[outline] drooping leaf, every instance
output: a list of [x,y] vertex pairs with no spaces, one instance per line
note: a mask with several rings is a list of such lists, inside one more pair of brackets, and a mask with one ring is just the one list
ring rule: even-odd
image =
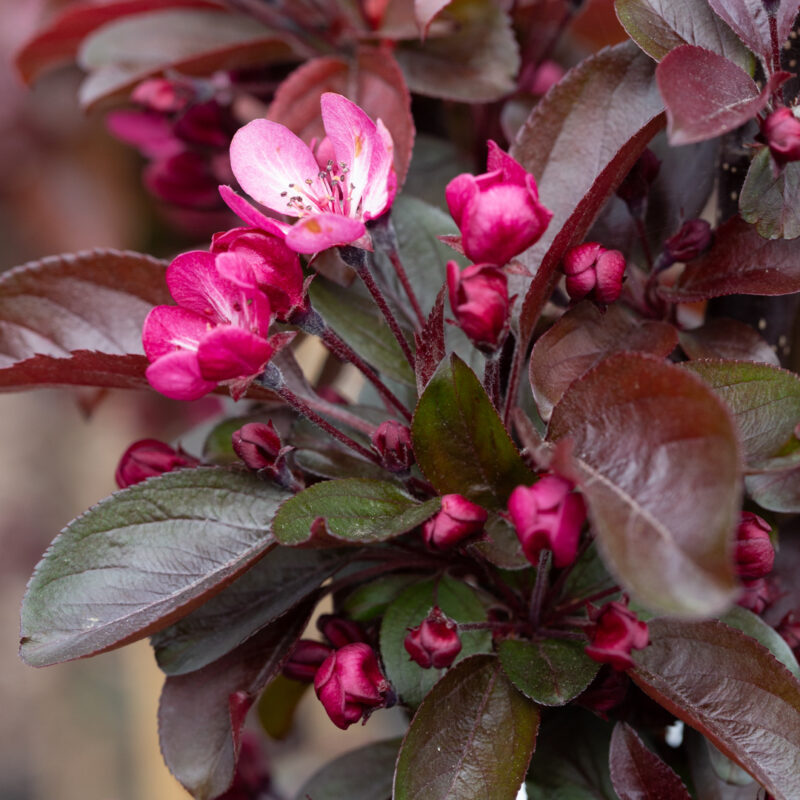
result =
[[457,493],[489,509],[504,510],[510,493],[520,483],[533,483],[533,476],[521,458],[478,379],[469,367],[453,354],[449,360],[443,363],[428,384],[417,406],[412,425],[412,437],[418,465],[432,485],[442,494]]
[[179,675],[197,670],[222,657],[258,633],[280,616],[315,593],[325,580],[353,556],[334,550],[298,550],[276,546],[259,562],[213,598],[174,624],[154,635],[151,640],[159,667],[168,675]]
[[444,800],[457,797],[461,800],[514,800],[522,782],[535,745],[539,716],[536,706],[515,689],[503,673],[495,657],[479,655],[465,660],[450,670],[425,699],[415,715],[401,748],[396,767],[393,800]]
[[742,218],[754,226],[759,235],[767,239],[794,239],[800,236],[800,210],[796,201],[800,190],[800,164],[792,162],[783,167],[777,175],[774,172],[771,158],[768,148],[762,148],[753,158],[739,196],[739,207]]
[[663,292],[674,301],[688,302],[733,294],[776,295],[790,294],[800,291],[800,261],[797,256],[797,245],[784,239],[770,240],[761,237],[753,226],[736,215],[718,227],[712,249],[703,256],[689,263],[673,288]]
[[684,365],[710,385],[731,410],[739,430],[746,463],[753,466],[759,465],[777,454],[786,443],[794,439],[794,430],[800,417],[800,377],[789,371],[773,366],[749,362],[701,360],[688,362]]
[[301,469],[314,475],[330,479],[345,478],[359,478],[381,480],[387,475],[384,470],[373,462],[361,458],[336,443],[320,440],[316,449],[301,448],[294,451],[293,456],[294,461]]
[[275,511],[287,493],[248,474],[205,468],[167,473],[113,494],[75,520],[56,538],[35,569],[22,604],[21,657],[35,667],[84,657],[132,642],[169,625],[218,592],[256,561],[275,543],[269,529]]
[[[326,543],[358,544],[382,541],[407,532],[421,524],[438,510],[440,502],[439,497],[420,503],[396,485],[389,482],[353,478],[321,482],[307,488],[285,502],[276,515],[273,526],[275,536],[279,543],[291,546],[314,544],[319,537]],[[320,520],[324,520],[324,531],[320,531]]]
[[753,57],[734,33],[711,9],[707,0],[695,0],[677,5],[666,0],[615,0],[615,7],[618,18],[628,34],[645,52],[656,60],[660,60],[673,49],[685,44],[700,46],[719,54],[751,73],[754,67]]
[[690,359],[725,359],[766,363],[776,367],[780,365],[777,354],[756,330],[745,323],[730,318],[716,318],[708,320],[701,328],[678,332],[681,347]]
[[679,776],[660,758],[646,747],[631,726],[624,722],[618,722],[612,733],[609,756],[610,774],[615,790],[621,800],[692,800]]
[[320,97],[323,92],[335,92],[345,95],[360,106],[374,120],[380,118],[391,133],[394,146],[394,165],[401,186],[410,163],[416,130],[410,108],[410,95],[400,68],[390,52],[365,46],[358,49],[354,58],[327,56],[307,61],[282,81],[268,110],[268,118],[285,125],[308,143],[316,137],[318,141],[325,135],[320,116]]
[[221,659],[196,672],[167,678],[162,691],[158,714],[161,751],[171,772],[197,800],[212,800],[226,790],[233,779],[239,752],[241,730],[247,710],[264,687],[278,672],[308,620],[310,607],[282,618]]
[[800,668],[798,661],[790,647],[777,631],[752,612],[740,606],[734,606],[722,617],[721,621],[751,637],[768,649],[796,678],[800,679]]
[[394,51],[411,91],[429,96],[472,103],[496,100],[514,90],[516,76],[520,62],[518,47],[508,14],[490,0],[453,0],[439,17],[453,26],[446,36],[428,38],[425,42],[404,42]]
[[651,609],[677,615],[711,614],[723,611],[733,600],[737,590],[729,549],[739,510],[740,456],[734,423],[727,408],[702,381],[678,367],[641,354],[626,353],[611,356],[573,384],[554,410],[547,436],[552,441],[571,438],[583,480],[581,484],[600,550],[607,567],[632,594]]
[[750,637],[719,622],[712,621],[696,622],[656,619],[649,623],[651,645],[633,656],[637,666],[628,673],[644,691],[686,723],[697,729],[721,751],[747,771],[778,800],[789,800],[797,796],[800,786],[797,765],[800,761],[800,683],[767,649]]
[[317,800],[386,800],[391,796],[393,771],[401,741],[399,738],[373,743],[348,752],[322,767],[305,783],[295,796],[295,800],[305,800],[309,798]]
[[668,129],[670,143],[676,145],[688,144],[719,136],[742,125],[766,107],[771,95],[772,86],[761,90],[747,72],[725,57],[705,48],[692,45],[683,45],[674,49],[663,58],[656,71],[656,79],[667,109]]
[[585,643],[558,639],[547,639],[535,641],[508,639],[500,643],[498,654],[505,673],[516,687],[529,698],[537,703],[548,706],[560,706],[567,703],[587,688],[599,670],[600,664],[587,656],[584,651]]
[[551,289],[554,273],[566,251],[581,242],[602,207],[627,174],[649,141],[663,125],[663,104],[655,83],[653,61],[630,41],[593,55],[570,71],[536,107],[518,136],[510,152],[536,178],[542,203],[553,212],[553,218],[542,239],[519,258],[536,275],[530,285],[519,288],[523,301],[519,310],[522,341],[527,341]]
[[[412,661],[404,646],[404,641],[409,629],[418,626],[431,610],[437,604],[446,615],[457,622],[482,622],[486,620],[486,610],[473,589],[462,582],[446,576],[439,580],[431,579],[420,582],[405,589],[387,608],[381,625],[380,649],[387,676],[403,702],[413,708],[419,705],[434,685],[444,675],[444,670],[432,668],[424,669]],[[459,661],[471,655],[488,651],[491,646],[491,636],[487,630],[459,632],[463,647],[458,657]]]
[[[759,795],[764,793],[754,781],[748,787],[732,786],[723,782],[718,776],[711,761],[711,751],[713,747],[707,739],[692,729],[685,729],[684,734],[684,742],[688,755],[692,781],[694,785],[696,796],[701,797],[705,800],[759,800]],[[717,751],[720,758],[726,758]],[[733,762],[728,762],[738,769]]]
[[664,322],[639,320],[616,304],[601,313],[593,303],[584,302],[571,309],[563,316],[536,341],[531,355],[529,375],[534,398],[543,419],[548,420],[553,408],[573,381],[607,356],[620,351],[645,352],[664,357],[674,349],[678,342],[676,328]]

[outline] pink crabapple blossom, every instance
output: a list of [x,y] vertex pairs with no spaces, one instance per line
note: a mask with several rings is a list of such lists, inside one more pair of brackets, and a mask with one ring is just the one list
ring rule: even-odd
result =
[[506,276],[500,268],[489,264],[472,265],[461,271],[454,260],[447,263],[447,281],[450,304],[459,326],[475,345],[479,349],[490,352],[495,350],[502,342],[507,331],[510,306]]
[[392,137],[380,119],[375,124],[360,107],[343,96],[328,92],[321,96],[321,115],[326,135],[315,154],[308,145],[282,124],[263,119],[251,121],[234,135],[230,150],[232,170],[241,187],[256,201],[274,212],[299,219],[293,225],[271,220],[225,186],[220,188],[223,199],[249,224],[265,228],[265,223],[284,232],[287,246],[298,253],[313,253],[338,245],[369,246],[365,222],[380,216],[390,207],[395,195],[397,181],[393,165]]
[[628,608],[628,600],[625,596],[622,602],[611,601],[598,608],[589,608],[589,616],[594,625],[589,631],[590,643],[584,650],[593,659],[602,663],[609,663],[614,669],[625,670],[635,666],[630,654],[634,650],[644,649],[649,643],[649,634],[647,624],[639,620],[636,613]]
[[564,258],[563,266],[566,277],[566,290],[572,300],[577,301],[587,297],[603,304],[609,304],[618,299],[622,290],[622,283],[626,265],[625,259],[622,253],[616,250],[608,250],[595,242],[587,242],[568,251]]
[[488,517],[488,512],[480,506],[457,494],[446,494],[441,497],[441,510],[434,516],[425,522],[422,529],[423,537],[428,546],[434,549],[444,550],[454,546],[467,537],[472,536],[481,532]]
[[434,606],[422,622],[417,626],[409,630],[404,640],[404,646],[411,659],[424,669],[434,668],[439,669],[449,667],[461,651],[462,645],[458,632],[456,623],[445,615],[438,606]]
[[792,109],[784,107],[776,110],[767,117],[762,126],[762,135],[768,146],[771,154],[777,165],[782,166],[789,162],[800,160],[800,121]]

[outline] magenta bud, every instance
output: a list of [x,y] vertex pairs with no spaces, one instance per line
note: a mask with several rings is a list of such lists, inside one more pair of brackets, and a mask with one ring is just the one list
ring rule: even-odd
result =
[[366,719],[374,709],[386,706],[390,699],[391,686],[379,667],[375,652],[368,644],[359,642],[346,645],[330,654],[322,664],[316,674],[314,685],[317,696],[331,719],[338,728],[345,729],[362,718]]
[[628,608],[628,600],[626,596],[622,602],[612,601],[599,608],[589,608],[589,617],[594,624],[588,631],[591,643],[584,650],[593,659],[602,663],[609,663],[614,669],[625,670],[635,666],[630,654],[634,650],[644,649],[649,643],[649,634],[646,622],[639,620],[636,614]]
[[510,305],[509,300],[506,275],[500,268],[489,264],[472,265],[461,271],[454,260],[447,263],[447,280],[450,304],[459,326],[478,348],[487,352],[493,352],[502,342],[507,331]]
[[177,469],[185,467],[194,467],[200,464],[199,460],[158,440],[152,439],[144,439],[135,442],[129,446],[122,456],[115,472],[115,479],[119,488],[125,488],[155,476]]
[[665,241],[664,250],[671,263],[678,262],[688,262],[698,257],[710,246],[712,238],[711,227],[707,221],[700,219],[692,219],[685,222],[677,233]]
[[552,550],[554,567],[564,567],[572,563],[576,558],[580,533],[586,517],[586,509],[582,497],[573,491],[574,486],[570,481],[554,474],[548,474],[529,487],[518,486],[513,490],[508,503],[509,514],[526,558],[534,565],[538,564],[541,550]]
[[340,648],[348,644],[365,641],[365,637],[360,625],[352,620],[330,614],[322,614],[317,621],[317,628],[335,648]]
[[232,445],[235,452],[248,468],[275,477],[280,474],[284,465],[285,457],[291,448],[282,446],[281,440],[271,421],[267,423],[248,423],[232,434]]
[[373,448],[381,458],[382,466],[392,472],[397,473],[407,471],[415,460],[411,439],[410,428],[395,420],[390,420],[380,424],[373,433],[371,439]]
[[445,615],[438,606],[434,606],[426,617],[418,627],[410,629],[404,640],[404,645],[412,660],[424,669],[433,668],[439,669],[449,667],[463,648],[458,633],[456,623]]
[[488,517],[487,511],[458,494],[443,495],[441,501],[441,510],[423,525],[423,536],[428,546],[434,549],[444,550],[454,546],[467,537],[480,533]]
[[621,294],[623,278],[626,266],[625,258],[620,251],[604,249],[599,243],[589,242],[569,250],[564,258],[563,267],[566,276],[566,289],[571,299],[575,302],[587,297],[603,304],[614,302]]
[[302,639],[297,642],[291,655],[283,667],[283,674],[290,679],[309,683],[313,681],[320,666],[334,652],[331,647],[318,641]]
[[742,580],[742,591],[737,601],[738,605],[751,611],[755,614],[761,614],[771,605],[775,598],[773,590],[769,583],[762,578],[751,580]]
[[519,84],[521,89],[526,90],[535,96],[542,96],[546,94],[552,86],[558,83],[565,74],[564,68],[554,61],[550,60],[544,60],[537,65],[532,69],[525,70],[525,74],[520,76]]
[[202,153],[190,150],[182,150],[149,163],[143,172],[143,180],[148,190],[157,198],[169,204],[199,210],[209,210],[221,208],[222,203],[218,190],[219,181],[213,171],[209,159]]
[[773,158],[780,167],[789,162],[800,160],[800,121],[790,108],[782,107],[770,114],[762,125],[761,134],[769,148]]
[[738,574],[741,578],[750,580],[766,577],[772,570],[775,556],[775,552],[770,537],[771,527],[763,518],[751,512],[743,511],[737,533],[737,539],[734,552],[734,558]]
[[787,643],[796,655],[800,652],[800,620],[795,611],[789,611],[784,616],[775,629]]
[[171,113],[184,110],[195,97],[194,86],[188,81],[175,80],[164,78],[152,78],[143,81],[136,86],[131,95],[131,99],[136,103],[154,111],[165,113]]

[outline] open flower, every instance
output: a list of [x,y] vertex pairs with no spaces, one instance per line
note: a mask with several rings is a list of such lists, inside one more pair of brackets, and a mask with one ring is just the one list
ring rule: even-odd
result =
[[262,292],[235,284],[220,275],[215,264],[217,256],[199,250],[179,255],[168,268],[166,278],[169,289],[178,306],[158,306],[149,313],[143,327],[143,343],[146,354],[151,363],[146,372],[147,379],[156,390],[173,399],[194,400],[210,392],[220,383],[228,383],[235,399],[241,396],[253,378],[261,372],[276,349],[275,337],[266,338],[272,316],[269,301]]
[[[336,245],[367,242],[365,222],[383,214],[391,205],[396,189],[391,135],[380,120],[376,124],[356,105],[341,95],[326,92],[321,98],[321,112],[326,137],[320,144],[318,155],[330,154],[321,165],[309,146],[282,124],[262,119],[251,121],[234,135],[230,151],[232,170],[242,188],[254,199],[272,211],[299,219],[293,226],[272,222],[286,231],[286,244],[296,252],[314,253]],[[225,187],[220,187],[223,198],[247,223],[263,228],[266,217]]]

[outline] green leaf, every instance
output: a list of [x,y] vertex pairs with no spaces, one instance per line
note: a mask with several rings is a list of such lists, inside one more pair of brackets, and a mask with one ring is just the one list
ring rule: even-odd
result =
[[720,622],[713,621],[697,622],[656,619],[649,623],[651,645],[633,655],[637,667],[627,673],[645,692],[679,718],[702,733],[726,756],[743,768],[778,800],[794,800],[800,787],[797,765],[800,761],[800,683],[767,649],[750,637]]
[[565,600],[588,597],[611,588],[615,585],[615,581],[609,573],[599,553],[596,542],[592,542],[585,551],[573,565],[566,580],[560,597]]
[[308,780],[296,794],[295,800],[306,800],[311,797],[315,800],[386,800],[391,796],[393,771],[401,741],[399,738],[373,743],[348,752],[325,765]]
[[167,473],[113,494],[75,520],[57,537],[36,568],[23,601],[21,656],[30,665],[42,666],[106,651],[149,635],[185,615],[225,587],[275,544],[269,529],[275,511],[287,493],[248,474],[203,468]]
[[477,540],[467,545],[469,552],[503,569],[518,570],[530,567],[530,563],[522,552],[520,542],[512,525],[505,519],[498,514],[490,514],[483,535]]
[[325,532],[321,534],[323,539],[328,538],[344,543],[359,544],[383,541],[407,532],[421,524],[439,510],[440,498],[419,502],[392,483],[381,481],[352,478],[321,482],[302,491],[284,503],[275,517],[273,528],[278,543],[293,546],[311,543],[318,532],[311,529],[319,519],[324,520]]
[[787,370],[765,364],[737,361],[702,361],[687,362],[684,366],[702,378],[727,405],[731,410],[738,427],[746,463],[751,466],[762,466],[788,443],[794,440],[794,430],[800,417],[800,377]]
[[784,639],[778,634],[776,630],[755,614],[739,606],[735,606],[722,617],[720,621],[738,630],[754,639],[766,648],[793,674],[795,678],[800,679],[800,666],[792,650]]
[[739,207],[742,218],[755,226],[757,233],[767,239],[793,239],[800,236],[800,208],[796,199],[800,190],[800,165],[796,162],[787,164],[776,177],[768,148],[764,147],[756,155],[751,163],[739,197]]
[[396,767],[393,800],[514,800],[522,782],[535,745],[539,716],[536,706],[515,689],[503,673],[498,660],[491,656],[474,656],[451,669],[424,700],[414,717],[402,745]]
[[341,612],[347,617],[357,622],[369,622],[383,616],[388,607],[397,596],[411,584],[420,580],[420,576],[412,574],[388,574],[358,587],[345,597],[341,605]]
[[[416,584],[403,591],[386,610],[381,627],[380,640],[381,654],[388,678],[404,703],[412,707],[419,705],[427,694],[444,673],[442,669],[424,669],[412,661],[404,646],[404,641],[409,629],[420,624],[434,606],[438,605],[446,615],[457,622],[481,622],[486,620],[486,610],[473,589],[463,582],[444,576],[441,580],[431,579]],[[492,645],[489,631],[460,631],[462,646],[458,661],[474,654],[488,651]]]
[[179,675],[199,669],[223,656],[250,638],[287,611],[302,602],[316,591],[327,578],[352,558],[352,551],[330,550],[299,550],[276,546],[263,559],[206,603],[176,623],[154,635],[152,641],[159,667],[168,675]]
[[244,425],[251,422],[260,421],[253,417],[237,417],[224,420],[213,427],[206,437],[203,446],[202,453],[203,461],[219,466],[227,466],[241,462],[233,449],[232,442],[232,435]]
[[730,556],[731,539],[739,517],[741,472],[739,448],[734,423],[727,408],[702,381],[687,370],[644,355],[627,353],[611,356],[573,384],[554,410],[548,433],[549,440],[571,439],[583,479],[581,483],[599,548],[607,567],[640,602],[655,611],[678,615],[720,614],[734,601],[738,589]]
[[764,474],[750,475],[746,476],[745,481],[747,493],[758,505],[767,510],[785,513],[800,513],[800,467],[796,466],[789,469],[769,472]]
[[701,46],[723,56],[752,74],[755,67],[755,59],[734,33],[712,10],[706,0],[689,0],[678,5],[667,0],[615,0],[615,9],[620,22],[630,37],[651,57],[660,61],[671,49],[686,44]]
[[321,437],[317,442],[319,449],[312,449],[300,448],[294,451],[292,455],[295,464],[301,469],[314,475],[330,479],[343,478],[356,478],[380,480],[386,477],[386,471],[376,464],[354,455],[336,443]]
[[312,687],[311,683],[292,680],[279,673],[265,688],[258,701],[256,709],[259,722],[265,733],[271,738],[279,741],[285,739],[290,733],[297,707],[305,694]]
[[449,361],[444,362],[428,384],[418,404],[412,425],[412,437],[418,465],[432,485],[442,494],[457,493],[489,509],[505,510],[509,494],[519,484],[531,484],[535,478],[523,461],[477,377],[461,359],[453,354]]
[[508,639],[500,643],[498,653],[505,673],[516,687],[533,701],[545,706],[559,706],[564,705],[586,689],[598,672],[600,665],[587,656],[584,651],[585,643],[558,639],[546,639],[538,642]]

